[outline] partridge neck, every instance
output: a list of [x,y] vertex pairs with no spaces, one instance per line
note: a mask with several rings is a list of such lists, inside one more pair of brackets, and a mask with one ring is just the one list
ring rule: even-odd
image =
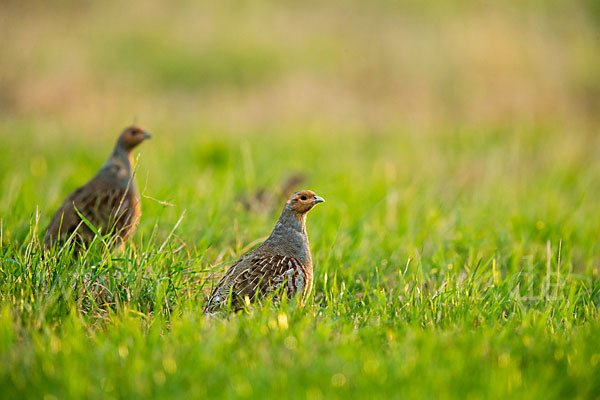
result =
[[116,179],[118,183],[124,186],[127,186],[132,177],[132,168],[131,153],[124,149],[122,145],[118,142],[106,163],[102,167],[99,172],[100,176],[110,177],[110,179]]
[[121,163],[126,164],[129,170],[130,170],[133,163],[132,156],[132,152],[125,149],[124,145],[119,142],[118,141],[111,155],[109,160],[117,160]]
[[303,263],[309,262],[311,258],[305,222],[306,214],[301,215],[297,215],[291,210],[285,207],[269,238],[264,242],[263,247],[276,250],[294,257]]

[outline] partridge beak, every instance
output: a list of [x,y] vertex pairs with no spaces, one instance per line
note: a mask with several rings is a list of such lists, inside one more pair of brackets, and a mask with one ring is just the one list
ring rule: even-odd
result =
[[325,202],[325,199],[319,196],[314,196],[313,204],[315,204]]
[[146,132],[143,135],[143,139],[145,140],[148,139],[149,139],[153,136],[150,133]]

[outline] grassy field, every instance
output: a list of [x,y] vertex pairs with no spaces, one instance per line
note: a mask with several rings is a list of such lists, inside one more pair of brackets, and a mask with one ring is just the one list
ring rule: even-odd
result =
[[[251,2],[64,2],[49,8],[42,2],[1,2],[0,31],[5,39],[0,58],[0,398],[64,399],[71,398],[344,398],[516,399],[600,398],[600,206],[600,41],[600,13],[594,2],[539,1],[475,2],[411,1]],[[312,189],[328,201],[308,214],[308,228],[315,267],[315,284],[307,306],[300,310],[296,303],[263,306],[223,318],[204,318],[201,310],[214,281],[236,258],[268,236],[284,203],[278,187],[296,173],[305,177],[300,188]],[[81,255],[66,251],[42,258],[40,240],[53,212],[68,193],[91,177],[108,156],[121,128],[135,121],[153,133],[153,139],[139,147],[137,182],[143,196],[141,225],[123,253],[110,254],[99,241]]]

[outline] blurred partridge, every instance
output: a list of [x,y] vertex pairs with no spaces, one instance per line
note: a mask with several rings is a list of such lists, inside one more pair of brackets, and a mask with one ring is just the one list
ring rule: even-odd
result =
[[258,247],[244,255],[232,265],[214,289],[205,308],[205,313],[212,313],[225,309],[229,303],[232,310],[239,310],[244,306],[246,297],[249,301],[259,300],[273,294],[275,302],[279,294],[285,294],[289,298],[297,294],[301,296],[301,303],[304,304],[312,288],[313,276],[312,260],[305,223],[307,214],[315,205],[325,200],[311,191],[305,190],[292,194],[287,201],[275,227],[268,239]]
[[238,199],[245,209],[252,212],[259,212],[270,211],[275,208],[278,203],[288,198],[295,190],[299,186],[306,180],[305,176],[299,173],[295,173],[288,176],[281,183],[278,189],[269,189],[261,186],[249,195],[243,196],[239,196]]
[[95,177],[69,195],[54,215],[47,229],[45,237],[45,245],[47,249],[58,243],[64,242],[76,231],[76,242],[80,244],[89,244],[94,237],[94,232],[83,222],[76,209],[95,227],[103,234],[110,232],[116,236],[118,246],[122,246],[135,230],[141,213],[141,209],[138,192],[133,177],[133,149],[145,140],[151,137],[149,133],[138,127],[132,126],[125,129],[119,137],[115,147],[107,162],[100,169]]

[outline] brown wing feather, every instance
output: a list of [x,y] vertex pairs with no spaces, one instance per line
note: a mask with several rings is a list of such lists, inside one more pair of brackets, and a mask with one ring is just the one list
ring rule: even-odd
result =
[[114,228],[114,233],[118,234],[122,241],[125,241],[135,228],[141,212],[137,196],[132,190],[126,191],[110,183],[98,179],[94,179],[85,185],[77,189],[68,196],[54,215],[48,227],[45,238],[45,243],[47,247],[51,246],[55,241],[64,242],[76,229],[78,238],[84,243],[88,243],[94,238],[94,233],[87,225],[83,223],[75,208],[93,225],[104,233]]
[[239,260],[231,267],[213,290],[206,308],[206,312],[213,312],[221,308],[228,303],[230,296],[232,309],[236,310],[243,307],[245,297],[252,301],[266,297],[279,291],[284,291],[289,299],[297,293],[301,293],[303,300],[310,289],[312,282],[312,274],[308,273],[307,268],[299,262],[296,258],[278,255],[255,255],[249,254]]

